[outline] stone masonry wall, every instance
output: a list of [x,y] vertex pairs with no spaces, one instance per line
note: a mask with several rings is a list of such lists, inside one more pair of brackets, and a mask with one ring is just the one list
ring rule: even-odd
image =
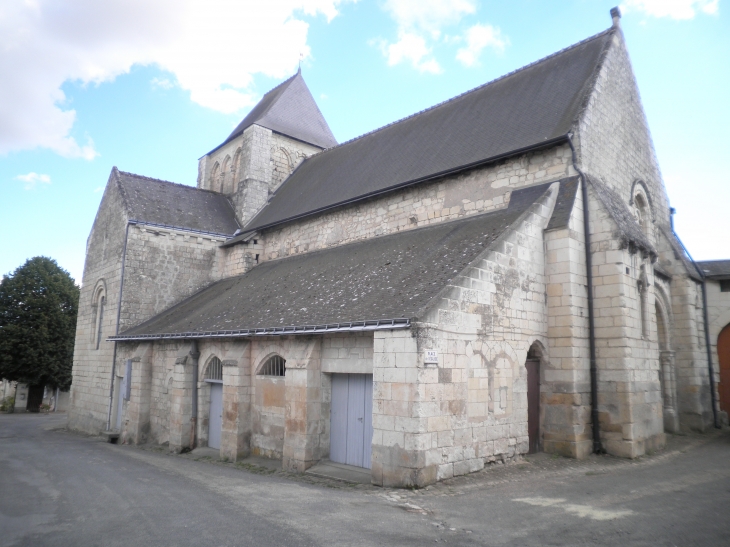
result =
[[[551,215],[558,189],[555,184],[551,194],[532,208],[506,237],[454,280],[444,291],[439,301],[408,331],[377,331],[374,340],[373,463],[373,482],[385,486],[420,486],[481,469],[488,462],[509,460],[528,451],[526,377],[525,360],[529,349],[536,341],[541,348],[547,348],[547,321],[543,231]],[[438,366],[424,364],[423,355],[426,349],[438,350]],[[544,355],[545,367],[549,366],[548,356]]]
[[651,204],[656,220],[663,226],[669,226],[669,202],[662,180],[651,137],[635,77],[631,65],[623,34],[619,32],[613,39],[599,73],[594,90],[578,123],[577,134],[579,161],[583,170],[599,177],[615,189],[628,203],[631,197],[630,193],[634,181],[642,180],[649,190]]
[[223,251],[218,247],[226,238],[179,230],[165,229],[142,225],[130,226],[127,248],[123,299],[120,320],[120,332],[142,322],[159,313],[218,279],[217,262],[218,254],[222,260]]
[[237,216],[242,225],[252,218],[266,203],[271,195],[304,158],[321,151],[318,147],[287,137],[255,124],[246,129],[241,136],[213,151],[199,160],[198,187],[232,195]]
[[545,232],[546,250],[546,275],[548,326],[548,344],[549,366],[544,372],[544,383],[541,389],[541,405],[544,409],[542,425],[544,451],[579,458],[585,457],[592,452],[592,437],[590,411],[591,400],[590,385],[587,298],[586,284],[585,241],[583,223],[583,204],[581,192],[578,188],[568,226]]
[[[708,318],[709,322],[710,341],[712,346],[713,364],[716,386],[721,381],[720,374],[720,365],[717,347],[718,338],[721,332],[726,326],[730,325],[730,292],[721,292],[719,281],[707,281]],[[728,423],[728,417],[726,412],[723,418],[725,423]],[[725,382],[730,380],[726,377]]]
[[[106,429],[111,373],[114,349],[114,343],[106,341],[106,337],[115,334],[121,274],[121,263],[127,218],[122,196],[115,183],[109,182],[106,187],[87,244],[87,251],[80,296],[74,352],[72,388],[70,394],[69,425],[71,429],[92,433],[97,433]],[[98,334],[96,330],[97,309],[92,300],[96,291],[104,288],[105,306],[103,316],[101,342],[96,350],[96,341]]]
[[417,185],[354,205],[337,209],[267,230],[263,239],[265,247],[261,260],[268,260],[344,244],[360,240],[503,208],[508,204],[511,191],[517,188],[559,179],[569,175],[572,152],[566,144],[545,150],[529,153],[459,175]]
[[271,181],[270,188],[273,193],[281,184],[305,158],[314,155],[322,150],[318,147],[296,140],[272,131],[270,153],[271,171]]
[[[659,378],[659,352],[657,338],[653,268],[648,258],[621,248],[614,235],[616,227],[612,218],[589,190],[591,245],[593,265],[595,328],[597,355],[600,429],[604,448],[611,454],[627,457],[637,457],[650,450],[661,448],[665,442],[663,425],[661,388]],[[640,293],[640,284],[646,288]]]

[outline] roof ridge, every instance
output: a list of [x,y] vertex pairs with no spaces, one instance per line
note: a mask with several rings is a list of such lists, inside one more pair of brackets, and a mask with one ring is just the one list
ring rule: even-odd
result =
[[329,148],[323,150],[310,156],[307,160],[325,153],[331,150],[337,149],[356,141],[425,113],[455,101],[463,97],[507,78],[530,68],[586,43],[599,38],[605,35],[613,33],[616,29],[613,26],[601,32],[573,44],[553,53],[496,78],[436,104],[380,127],[367,132]]
[[146,176],[134,173],[122,171],[115,167],[112,169],[116,169],[118,174],[128,175],[136,178],[146,180],[152,182],[167,184],[183,188],[190,190],[199,191],[210,193],[218,195],[223,195],[216,192],[210,190],[189,185]]

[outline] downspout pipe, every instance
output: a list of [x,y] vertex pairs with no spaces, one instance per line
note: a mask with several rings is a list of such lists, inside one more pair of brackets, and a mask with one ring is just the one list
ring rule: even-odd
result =
[[590,370],[591,400],[591,417],[593,448],[593,453],[601,454],[605,452],[601,444],[598,405],[598,380],[595,335],[594,305],[590,227],[589,207],[587,185],[587,179],[578,164],[576,151],[572,139],[572,134],[568,133],[566,137],[571,150],[573,167],[580,176],[583,205],[583,217],[585,244],[585,254],[587,290],[589,340]]
[[[125,271],[126,256],[129,228],[131,223],[129,220],[126,225],[121,264],[121,271],[116,318],[115,336],[119,334],[120,319],[121,311],[121,305],[123,290]],[[117,342],[114,340],[113,358],[110,382],[109,394],[108,411],[106,428],[107,432],[111,430],[111,420],[114,390],[117,348]]]
[[194,449],[196,446],[196,437],[198,410],[198,385],[199,363],[200,352],[199,352],[197,340],[193,339],[191,342],[191,348],[189,354],[192,360],[192,385],[191,426],[190,449]]
[[702,281],[701,287],[702,291],[704,331],[707,357],[712,410],[714,427],[720,429],[721,427],[718,415],[712,353],[710,341],[708,311],[706,280],[706,275],[699,267],[679,237],[674,230],[673,214],[677,211],[673,208],[670,208],[670,222],[673,235],[677,240],[696,270]]

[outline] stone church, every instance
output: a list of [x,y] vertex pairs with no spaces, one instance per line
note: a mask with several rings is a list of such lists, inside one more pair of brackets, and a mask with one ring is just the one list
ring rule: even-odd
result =
[[729,381],[719,375],[718,352],[730,351],[730,340],[722,342],[722,330],[730,321],[730,262],[694,264],[673,231],[670,209],[620,25],[620,13],[613,9],[613,25],[606,31],[433,107],[339,145],[299,72],[270,91],[219,146],[201,157],[196,188],[112,169],[88,242],[76,337],[69,426],[90,433],[115,432],[123,443],[160,443],[176,453],[208,445],[230,462],[253,454],[282,460],[283,469],[301,472],[324,460],[370,469],[373,485],[422,486],[539,450],[579,458],[597,451],[632,458],[663,447],[666,432],[707,429],[724,418],[730,399],[717,400]]

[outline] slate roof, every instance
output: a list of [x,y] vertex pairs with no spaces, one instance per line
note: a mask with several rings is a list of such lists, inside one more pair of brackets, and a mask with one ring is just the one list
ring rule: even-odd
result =
[[338,144],[301,75],[299,70],[295,75],[265,94],[261,100],[239,124],[224,142],[216,149],[239,136],[251,125],[256,124],[280,133],[322,148],[330,148]]
[[640,226],[624,201],[615,190],[611,188],[596,177],[586,173],[586,178],[607,211],[617,226],[614,236],[618,239],[622,248],[630,248],[635,249],[655,259],[658,255],[656,250],[642,230]]
[[559,181],[561,182],[553,213],[546,229],[549,230],[564,228],[568,226],[574,203],[580,178],[576,175]]
[[243,275],[219,281],[159,315],[113,338],[118,339],[236,335],[243,336],[252,334],[250,330],[330,325],[348,322],[407,319],[420,316],[451,280],[462,272],[483,252],[493,246],[548,190],[550,183],[513,191],[508,208],[501,210],[332,248],[261,263]]
[[130,218],[140,222],[187,229],[231,236],[239,227],[232,204],[225,196],[209,191],[120,171],[114,166],[111,176],[117,183]]
[[720,279],[730,279],[730,260],[715,260],[711,261],[701,261],[695,262],[708,279],[713,279],[715,278]]
[[570,132],[584,105],[615,29],[612,28],[546,58],[431,108],[313,156],[303,162],[275,193],[267,205],[244,229],[250,231],[286,221],[404,186],[482,164],[523,151],[559,142]]

